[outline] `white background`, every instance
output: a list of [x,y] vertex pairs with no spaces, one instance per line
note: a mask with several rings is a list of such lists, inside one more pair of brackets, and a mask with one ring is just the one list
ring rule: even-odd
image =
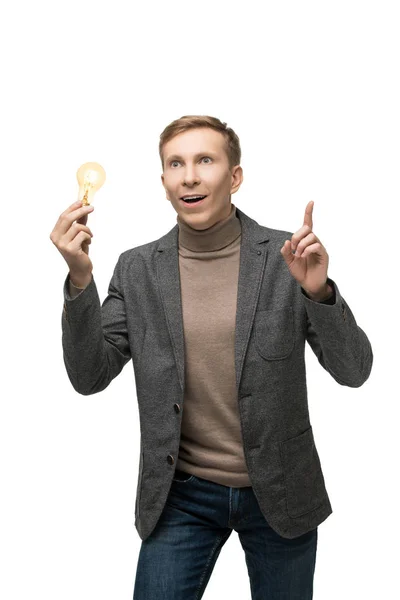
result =
[[[232,202],[260,224],[294,232],[302,226],[306,203],[314,199],[314,231],[326,247],[330,259],[328,271],[373,346],[374,364],[370,378],[361,388],[340,387],[320,365],[308,344],[306,350],[310,417],[334,513],[320,525],[314,587],[314,600],[394,598],[398,592],[398,414],[398,257],[400,125],[399,110],[399,23],[398,2],[234,2],[105,2],[84,0],[63,2],[11,2],[0,14],[1,106],[2,391],[0,425],[0,597],[5,600],[36,598],[43,600],[131,600],[140,540],[133,523],[139,456],[139,421],[132,361],[104,392],[86,398],[74,392],[63,365],[61,341],[62,285],[69,269],[49,236],[61,212],[77,199],[76,169],[84,162],[97,161],[104,166],[108,179],[95,198],[88,224],[94,234],[90,250],[96,285],[102,302],[120,252],[158,238],[176,225],[176,215],[163,190],[158,145],[160,132],[173,120],[187,114],[215,115],[235,130],[241,141],[244,182]],[[221,553],[203,598],[251,598],[244,553],[234,531]]]

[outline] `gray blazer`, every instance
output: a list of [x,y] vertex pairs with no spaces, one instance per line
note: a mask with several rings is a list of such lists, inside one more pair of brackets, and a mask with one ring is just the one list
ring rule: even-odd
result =
[[[285,240],[291,239],[293,233],[261,226],[237,208],[242,228],[235,339],[236,385],[245,458],[253,490],[266,520],[277,533],[286,538],[293,538],[315,528],[332,513],[309,416],[305,364],[305,340],[309,343],[320,364],[341,385],[359,388],[368,378],[372,369],[373,355],[370,343],[332,279],[326,280],[334,287],[336,301],[331,305],[312,301],[292,276],[280,252]],[[105,300],[101,306],[94,279],[74,300],[68,294],[68,274],[64,284],[64,307],[62,317],[62,338],[64,362],[72,386],[79,394],[90,395],[104,390],[132,357],[139,409],[141,437],[135,512],[135,526],[141,539],[145,540],[153,531],[162,512],[170,489],[178,457],[184,393],[185,369],[178,247],[178,223],[168,233],[157,240],[128,250],[119,255]]]

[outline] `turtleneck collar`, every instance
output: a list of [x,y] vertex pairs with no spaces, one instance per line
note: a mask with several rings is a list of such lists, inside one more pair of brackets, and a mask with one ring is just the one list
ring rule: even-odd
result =
[[177,222],[179,226],[179,245],[192,251],[209,251],[218,250],[223,248],[238,238],[241,233],[241,227],[240,220],[236,214],[236,206],[231,202],[231,211],[229,216],[205,230],[198,230],[191,227],[177,215]]

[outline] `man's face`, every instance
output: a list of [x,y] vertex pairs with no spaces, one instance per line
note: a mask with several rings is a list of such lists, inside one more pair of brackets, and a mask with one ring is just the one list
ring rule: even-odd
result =
[[[164,145],[163,151],[164,169],[161,178],[167,197],[181,220],[185,222],[194,229],[203,230],[208,228],[229,216],[231,208],[231,195],[238,190],[243,180],[242,167],[238,165],[229,170],[228,158],[225,148],[225,140],[223,134],[213,129],[204,127],[189,130],[177,135]],[[187,204],[181,198],[186,195],[198,195],[207,196],[198,204]]]

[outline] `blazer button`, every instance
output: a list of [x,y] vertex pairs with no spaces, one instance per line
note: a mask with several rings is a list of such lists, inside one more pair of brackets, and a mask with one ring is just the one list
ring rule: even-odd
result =
[[168,463],[172,465],[173,465],[175,461],[174,460],[173,456],[170,453],[167,458]]
[[174,406],[175,412],[178,413],[180,412],[180,408],[179,404],[175,403]]

